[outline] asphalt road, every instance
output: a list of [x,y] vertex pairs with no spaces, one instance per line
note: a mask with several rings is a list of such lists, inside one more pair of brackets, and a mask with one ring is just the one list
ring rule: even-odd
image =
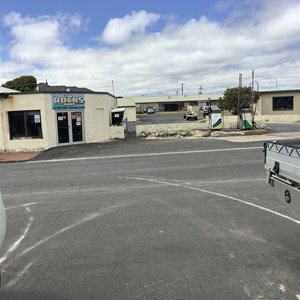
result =
[[298,132],[300,138],[300,123],[271,123],[267,122],[269,123],[265,123],[265,126],[270,129],[271,132],[276,133],[296,132]]
[[3,200],[7,210],[7,233],[0,255],[2,274],[2,286],[0,290],[0,299],[233,299],[300,299],[300,225],[285,206],[273,195],[272,189],[265,185],[262,147],[262,143],[232,143],[220,140],[205,139],[179,140],[144,140],[135,139],[108,143],[65,147],[45,152],[33,162],[1,164],[1,184]]

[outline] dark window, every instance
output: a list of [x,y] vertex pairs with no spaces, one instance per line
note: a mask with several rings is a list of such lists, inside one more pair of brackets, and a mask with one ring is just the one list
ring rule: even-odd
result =
[[282,97],[273,97],[273,110],[293,110],[293,96],[284,96]]
[[15,139],[24,137],[27,138],[42,138],[42,129],[40,111],[15,111],[13,112],[8,112],[9,122],[10,135],[10,139]]

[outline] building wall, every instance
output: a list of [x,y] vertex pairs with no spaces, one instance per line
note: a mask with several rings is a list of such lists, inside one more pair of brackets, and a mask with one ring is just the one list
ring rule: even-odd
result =
[[127,118],[127,121],[132,122],[132,121],[136,121],[136,106],[135,102],[133,98],[117,98],[117,104],[118,108],[125,108],[124,118]]
[[[0,151],[36,151],[50,148],[58,145],[57,130],[57,117],[56,112],[52,107],[52,94],[46,94],[36,93],[34,94],[27,94],[13,95],[13,97],[5,99],[0,99],[0,124],[1,128],[0,133]],[[85,102],[85,109],[80,109],[83,113],[82,117],[83,131],[83,142],[89,143],[92,142],[98,142],[115,138],[122,138],[122,134],[120,130],[124,130],[122,126],[116,131],[110,129],[111,119],[111,109],[116,107],[116,99],[111,95],[103,93],[104,94],[84,94]],[[41,138],[21,138],[10,140],[8,112],[13,111],[31,111],[39,109],[40,113],[43,137]]]
[[136,108],[135,106],[133,107],[126,107],[125,110],[124,118],[128,119],[126,120],[130,122],[135,122],[136,120]]
[[86,94],[85,97],[84,122],[85,126],[84,130],[85,134],[85,141],[88,143],[93,142],[97,142],[105,140],[109,140],[109,127],[111,123],[111,115],[110,110],[113,103],[105,96],[99,97],[99,95],[91,94]]
[[122,126],[111,126],[109,129],[110,139],[123,139],[125,138],[124,127]]
[[[45,104],[47,99],[44,94],[42,97],[38,94],[31,94],[29,95],[15,95],[12,97],[5,99],[1,99],[2,103],[1,108],[1,120],[0,120],[2,127],[3,137],[0,141],[0,150],[13,151],[25,151],[29,150],[35,151],[49,148],[52,140],[51,135],[53,135],[52,131],[47,130],[50,119],[51,112],[49,112]],[[10,139],[8,112],[13,111],[27,111],[29,110],[40,110],[43,138],[39,139],[39,138],[32,139],[24,138],[13,140]]]
[[192,95],[187,95],[157,96],[145,96],[127,97],[121,98],[123,102],[124,101],[131,99],[137,104],[150,103],[159,103],[164,102],[162,103],[175,102],[180,102],[195,101],[208,102],[211,100],[218,100],[218,99],[223,97],[223,94],[194,94]]
[[192,94],[194,95],[189,95],[153,96],[146,96],[124,97],[118,99],[118,107],[126,107],[130,102],[131,106],[133,102],[136,107],[138,111],[142,112],[143,108],[149,106],[153,107],[156,111],[168,111],[186,110],[186,106],[193,105],[195,112],[207,105],[216,105],[219,100],[223,98],[223,94]]
[[[278,91],[266,92],[262,92],[259,100],[257,104],[257,114],[260,115],[300,115],[300,90],[290,90],[285,91]],[[294,97],[293,106],[293,110],[273,110],[273,97],[286,97],[288,96],[292,96]]]

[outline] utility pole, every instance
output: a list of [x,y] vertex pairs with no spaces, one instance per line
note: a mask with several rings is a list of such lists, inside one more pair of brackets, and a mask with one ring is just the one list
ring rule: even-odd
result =
[[252,82],[251,93],[252,107],[251,111],[252,115],[252,121],[251,119],[252,126],[252,130],[254,126],[254,121],[256,108],[256,106],[254,110],[254,81],[255,83],[254,78],[254,69],[252,72]]
[[181,88],[182,94],[183,96],[183,85],[186,83],[179,83],[181,84]]
[[252,80],[251,91],[251,95],[252,111],[252,115],[254,111],[254,69],[252,72]]
[[240,129],[240,105],[241,101],[242,87],[242,74],[239,74],[239,83],[238,98],[237,114],[237,128]]
[[112,87],[113,95],[115,95],[114,85],[114,81],[112,79]]

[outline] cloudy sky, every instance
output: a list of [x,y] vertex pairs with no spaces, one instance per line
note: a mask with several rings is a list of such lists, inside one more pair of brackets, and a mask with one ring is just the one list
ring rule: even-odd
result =
[[181,91],[181,82],[186,94],[198,93],[201,86],[203,93],[222,93],[226,88],[238,86],[239,73],[243,74],[243,85],[249,85],[251,81],[251,72],[255,70],[256,89],[265,90],[300,89],[300,0],[202,0],[111,0],[107,1],[89,0],[82,1],[66,0],[0,0],[0,84],[23,75],[34,75],[40,83],[47,80],[50,85],[74,85],[100,91],[114,92],[118,96],[157,94],[174,95]]

